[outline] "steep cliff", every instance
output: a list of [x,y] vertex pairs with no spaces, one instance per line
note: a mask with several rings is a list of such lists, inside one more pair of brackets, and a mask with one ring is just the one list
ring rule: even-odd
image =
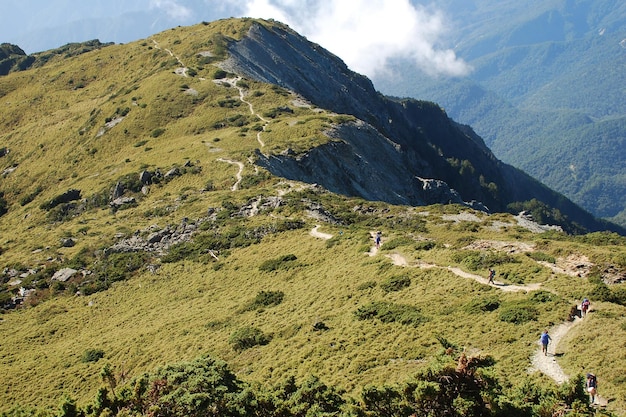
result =
[[505,211],[510,203],[537,199],[557,209],[590,231],[616,227],[599,221],[564,197],[548,188],[524,173],[498,160],[471,128],[457,124],[436,104],[417,100],[386,97],[376,91],[369,79],[350,70],[341,60],[318,45],[310,42],[286,26],[272,22],[272,24],[254,23],[243,40],[229,43],[229,58],[221,64],[223,69],[260,81],[276,84],[299,94],[318,106],[342,114],[350,114],[359,119],[359,123],[338,128],[328,133],[338,141],[313,150],[304,156],[295,157],[288,154],[268,157],[260,155],[259,162],[273,173],[304,181],[319,183],[332,191],[395,203],[416,205],[435,202],[447,203],[454,200],[448,192],[439,199],[424,189],[421,178],[441,180],[456,191],[463,201],[480,201],[492,211]]

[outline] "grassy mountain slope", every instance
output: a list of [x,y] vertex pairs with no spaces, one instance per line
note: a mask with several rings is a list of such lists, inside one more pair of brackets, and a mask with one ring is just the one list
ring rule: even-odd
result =
[[[559,362],[572,377],[590,368],[599,375],[602,395],[611,400],[609,409],[625,414],[622,346],[626,337],[624,284],[612,284],[626,274],[624,238],[601,232],[573,238],[558,232],[533,233],[511,215],[478,213],[458,205],[417,207],[397,206],[334,194],[320,187],[276,177],[252,163],[257,151],[302,153],[333,140],[323,132],[352,118],[302,104],[296,95],[277,86],[246,79],[235,82],[214,64],[225,57],[225,37],[237,39],[247,32],[250,19],[221,21],[170,30],[127,45],[113,45],[72,57],[53,56],[44,66],[0,77],[1,170],[0,189],[8,211],[0,217],[0,258],[3,306],[19,295],[20,287],[35,290],[25,297],[21,308],[3,311],[0,322],[1,413],[17,405],[53,408],[65,394],[86,405],[98,395],[103,367],[108,364],[121,384],[163,365],[190,360],[207,353],[227,361],[240,378],[270,386],[293,374],[300,381],[313,374],[356,398],[364,386],[400,383],[441,364],[443,350],[494,359],[489,372],[502,383],[504,395],[513,397],[518,386],[545,388],[552,381],[528,370],[540,330],[564,321],[571,306],[584,296],[592,297],[593,313],[573,329],[557,348]],[[485,277],[489,267],[496,267],[499,286],[490,286],[454,272],[458,270]],[[248,347],[238,334],[262,331],[261,344]],[[111,195],[119,182],[128,203],[111,206]],[[371,231],[383,231],[383,247],[373,252]],[[78,271],[65,282],[51,277],[64,267]],[[540,291],[504,291],[513,285],[540,284]],[[317,224],[332,238],[323,239],[310,233]],[[141,184],[138,179],[144,170],[154,178]],[[81,190],[78,200],[68,190]],[[137,242],[143,250],[128,249]]]

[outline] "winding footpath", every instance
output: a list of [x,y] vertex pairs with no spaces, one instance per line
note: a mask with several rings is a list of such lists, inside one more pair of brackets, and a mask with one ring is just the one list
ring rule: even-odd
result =
[[236,175],[236,181],[232,187],[231,186],[231,191],[237,191],[242,180],[242,173],[244,168],[244,164],[241,162],[230,160],[231,159],[218,158],[217,161],[224,162],[238,166],[238,171]]
[[320,225],[316,225],[310,232],[310,235],[314,237],[319,238],[326,240],[330,239],[334,236],[331,234],[320,232],[319,232],[318,228],[319,230]]
[[214,82],[220,84],[227,83],[235,87],[239,92],[239,97],[240,101],[247,105],[252,115],[255,116],[263,122],[262,130],[257,133],[256,138],[261,147],[264,147],[265,145],[261,138],[261,133],[266,131],[267,127],[271,120],[266,119],[256,112],[251,102],[247,101],[245,98],[245,89],[240,86],[238,82],[243,78],[239,76],[235,78],[230,78],[219,80],[214,80]]
[[[558,355],[556,351],[560,342],[574,326],[578,325],[584,319],[578,318],[571,322],[565,322],[552,327],[549,331],[551,338],[551,342],[546,356],[542,351],[542,347],[538,339],[537,344],[537,348],[531,359],[531,364],[527,371],[530,373],[538,371],[554,380],[557,384],[561,384],[569,380],[569,376],[564,371],[556,361]],[[403,267],[436,268],[445,269],[460,277],[472,279],[482,284],[491,286],[500,290],[510,292],[527,292],[537,290],[541,288],[541,284],[537,283],[525,285],[515,285],[496,282],[494,283],[489,283],[488,279],[476,274],[466,272],[459,268],[449,266],[445,267],[433,264],[421,262],[409,263],[405,257],[397,253],[394,253],[386,255],[395,265]],[[318,228],[321,226],[317,225],[309,232],[312,236],[325,239],[330,239],[332,235],[318,232]],[[596,394],[594,405],[605,408],[609,400]],[[374,244],[366,254],[373,257],[379,253],[379,249]],[[371,231],[370,236],[374,239],[375,234]]]

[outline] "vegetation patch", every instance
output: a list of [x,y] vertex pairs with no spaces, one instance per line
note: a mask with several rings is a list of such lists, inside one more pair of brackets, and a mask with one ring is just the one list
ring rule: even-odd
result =
[[479,314],[485,312],[489,312],[497,310],[500,307],[501,303],[500,299],[496,296],[485,296],[483,297],[473,298],[470,302],[466,304],[464,308],[468,313],[473,314]]
[[271,337],[265,334],[259,329],[255,327],[246,326],[238,329],[233,332],[229,338],[229,342],[236,351],[240,351],[260,345],[266,345],[271,341]]
[[298,264],[296,263],[297,257],[293,254],[289,254],[277,258],[264,261],[259,267],[259,270],[266,272],[270,272],[275,271],[280,269],[284,270],[288,270],[296,266]]
[[527,252],[526,255],[532,259],[539,262],[547,262],[553,264],[556,262],[556,258],[553,256],[539,251],[535,251],[533,252]]
[[92,362],[96,362],[103,358],[105,354],[104,350],[98,349],[89,349],[85,351],[84,351],[81,357],[81,361],[85,363]]
[[254,300],[249,303],[243,310],[244,311],[256,310],[278,305],[283,301],[284,297],[284,293],[281,291],[260,291],[257,295]]
[[537,320],[539,313],[536,307],[532,306],[525,301],[517,302],[508,303],[500,307],[499,319],[504,322],[516,324],[523,324],[527,322]]
[[508,254],[497,252],[464,251],[459,251],[453,255],[453,259],[457,262],[461,263],[469,269],[473,271],[478,271],[508,263],[521,263],[518,259]]
[[368,320],[377,319],[384,323],[392,323],[396,322],[405,325],[417,326],[423,323],[427,320],[418,308],[414,306],[387,302],[373,302],[369,304],[358,308],[354,314],[357,319],[362,320]]
[[380,283],[380,287],[383,291],[388,292],[399,291],[403,289],[408,288],[411,284],[411,280],[409,276],[405,275],[400,275],[398,276],[393,276]]

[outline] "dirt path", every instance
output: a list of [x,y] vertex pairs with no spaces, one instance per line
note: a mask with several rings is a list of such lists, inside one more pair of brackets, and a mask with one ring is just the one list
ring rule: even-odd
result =
[[310,235],[314,237],[323,239],[327,240],[332,238],[333,236],[334,235],[321,232],[318,231],[318,230],[320,226],[321,225],[317,225],[310,231]]
[[[552,327],[549,331],[551,338],[551,342],[549,346],[547,356],[542,351],[542,347],[538,339],[537,344],[538,346],[531,360],[531,365],[528,372],[539,371],[554,380],[557,384],[561,384],[569,380],[569,376],[564,371],[557,362],[557,358],[563,354],[558,352],[558,346],[562,339],[567,335],[568,331],[584,319],[577,318],[572,322],[564,322]],[[437,265],[420,262],[414,265],[410,265],[402,255],[396,253],[387,255],[395,265],[402,266],[411,266],[423,268],[439,268],[446,269],[460,277],[472,279],[485,285],[489,285],[502,291],[515,292],[526,292],[540,289],[542,284],[512,285],[497,282],[490,284],[487,279],[479,275],[469,273],[455,267],[442,267]],[[594,404],[601,407],[605,407],[608,403],[607,399],[597,395]],[[373,246],[369,253],[371,257],[374,251],[377,249]]]
[[[575,318],[573,322],[565,322],[552,327],[548,332],[551,337],[551,341],[548,347],[547,356],[542,351],[542,347],[538,339],[537,344],[538,346],[531,360],[531,366],[528,371],[533,372],[539,371],[554,380],[557,384],[561,384],[569,380],[569,377],[563,370],[557,362],[556,359],[565,353],[559,351],[558,346],[561,341],[573,327],[582,322],[585,318]],[[608,399],[596,394],[594,404],[595,406],[606,407],[608,404]]]
[[231,188],[232,191],[237,191],[242,180],[242,173],[244,168],[244,164],[241,162],[230,160],[231,159],[218,158],[217,161],[224,162],[235,165],[237,165],[239,169],[236,175],[236,181],[232,187]]
[[255,116],[260,119],[263,123],[262,130],[257,133],[256,138],[261,147],[264,147],[265,145],[261,138],[261,133],[266,131],[267,127],[271,120],[266,119],[256,112],[255,111],[252,104],[249,101],[245,100],[245,92],[244,88],[238,85],[238,81],[242,79],[240,76],[235,78],[230,78],[219,80],[214,80],[214,82],[219,83],[225,82],[235,87],[239,92],[239,97],[240,101],[248,105],[251,114]]
[[532,358],[530,372],[538,371],[552,378],[558,385],[569,380],[569,377],[557,363],[555,359],[563,353],[557,353],[558,346],[560,342],[566,335],[568,331],[582,320],[577,318],[572,322],[564,322],[549,329],[548,333],[552,339],[548,347],[547,355],[543,354],[541,343],[537,341],[538,348]]
[[[517,285],[494,281],[494,283],[489,283],[489,279],[479,275],[466,272],[459,268],[449,266],[445,267],[437,265],[420,262],[414,264],[410,264],[405,257],[397,253],[385,255],[390,258],[394,265],[406,267],[433,268],[438,268],[445,269],[460,277],[472,279],[482,284],[496,288],[506,292],[525,292],[534,291],[540,289],[542,284],[536,283],[525,285]],[[378,253],[378,249],[373,245],[368,253],[371,257]]]
[[159,46],[158,42],[154,39],[152,39],[155,49],[162,50],[163,50],[169,54],[170,56],[175,58],[180,66],[182,67],[176,69],[174,72],[178,75],[185,77],[188,77],[188,69],[183,63],[179,57],[174,54],[171,50],[167,49],[163,49]]

